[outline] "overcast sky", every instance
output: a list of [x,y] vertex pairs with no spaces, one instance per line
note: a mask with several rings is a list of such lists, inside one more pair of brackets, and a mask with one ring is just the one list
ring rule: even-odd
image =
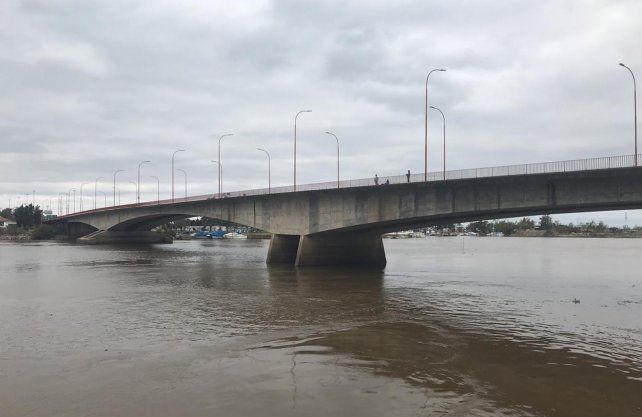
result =
[[[448,121],[448,169],[453,169],[633,154],[632,78],[618,63],[623,62],[642,75],[642,3],[638,1],[352,1],[305,1],[87,0],[1,0],[0,13],[0,207],[34,190],[41,204],[48,205],[48,198],[100,177],[108,178],[98,186],[111,197],[112,171],[124,168],[119,181],[123,202],[133,202],[138,161],[151,160],[142,170],[143,199],[155,199],[156,185],[150,174],[161,179],[161,198],[170,196],[171,152],[182,147],[188,151],[177,155],[176,167],[189,171],[189,195],[216,191],[217,136],[231,131],[235,136],[223,140],[224,187],[227,191],[266,187],[267,161],[257,146],[271,151],[273,185],[292,184],[293,115],[302,108],[314,111],[299,118],[298,183],[335,180],[335,141],[323,132],[331,129],[342,141],[342,178],[357,178],[423,171],[423,119],[424,81],[428,69],[442,67],[448,72],[432,74],[430,84],[431,104],[442,108]],[[441,116],[431,113],[430,170],[441,170]],[[556,216],[563,220],[603,219],[614,225],[623,223],[623,213]],[[629,212],[629,224],[642,224],[641,212]],[[177,193],[183,192],[181,173],[177,173]],[[93,186],[85,186],[84,193],[93,195]]]

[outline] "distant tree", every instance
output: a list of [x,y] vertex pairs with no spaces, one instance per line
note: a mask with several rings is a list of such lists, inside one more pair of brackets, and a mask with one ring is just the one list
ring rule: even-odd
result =
[[0,211],[0,217],[1,217],[8,219],[12,219],[13,221],[13,213],[12,209],[8,208],[6,208]]
[[549,215],[545,215],[541,216],[539,221],[539,225],[542,230],[551,231],[554,227],[554,223],[552,217]]
[[599,233],[603,233],[607,231],[608,229],[608,224],[607,226],[604,222],[600,221],[597,225],[595,231]]
[[31,204],[27,205],[23,205],[19,207],[14,210],[14,219],[18,227],[25,228],[31,228],[35,226],[39,226],[42,221],[42,211],[38,206],[34,206]]
[[519,230],[529,230],[534,228],[535,226],[535,222],[529,218],[523,217],[516,225]]
[[517,229],[517,227],[515,223],[509,221],[501,220],[496,222],[494,227],[496,232],[499,232],[506,236],[510,236],[510,235],[514,234]]
[[46,224],[42,224],[34,229],[32,234],[32,238],[36,240],[45,240],[50,239],[54,237],[56,233],[56,231],[54,227]]
[[480,235],[485,235],[491,232],[492,230],[492,224],[487,221],[476,221],[478,222],[473,222],[468,225],[467,230],[467,231],[479,234]]

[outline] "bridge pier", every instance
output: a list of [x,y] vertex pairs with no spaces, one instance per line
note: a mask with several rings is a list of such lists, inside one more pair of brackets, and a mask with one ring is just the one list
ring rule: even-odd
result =
[[294,264],[296,260],[298,247],[300,242],[300,235],[293,235],[273,234],[270,243],[266,262],[269,264],[273,263],[290,264]]
[[267,258],[267,263],[281,263],[292,264],[299,267],[316,266],[356,266],[383,269],[387,263],[381,235],[374,233],[322,233],[302,236],[273,234]]
[[365,233],[322,233],[302,236],[298,248],[295,265],[300,267],[309,266],[356,266],[383,269],[386,265],[386,258],[381,234]]

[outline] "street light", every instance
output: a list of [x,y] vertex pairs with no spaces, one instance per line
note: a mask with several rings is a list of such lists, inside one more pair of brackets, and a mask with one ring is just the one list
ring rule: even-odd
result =
[[220,162],[221,160],[221,140],[225,137],[232,136],[235,134],[231,133],[227,133],[229,134],[224,134],[219,137],[218,144],[218,158],[219,164],[218,169],[218,190],[219,198],[221,198],[222,192],[222,166]]
[[185,149],[180,149],[173,152],[171,160],[172,170],[172,202],[174,202],[174,159],[176,153],[185,151]]
[[212,163],[216,163],[217,165],[217,184],[218,182],[218,174],[219,176],[221,171],[220,162],[216,160],[211,160]]
[[73,200],[72,206],[73,204],[73,210],[74,211],[71,211],[75,213],[76,209],[75,211],[75,195],[76,189],[74,188],[70,190],[70,193],[73,193],[72,202]]
[[268,160],[268,194],[272,193],[271,192],[271,160],[269,152],[266,150],[261,148],[257,148],[257,150],[264,152],[267,156]]
[[185,201],[187,201],[187,172],[185,170],[181,169],[177,169],[177,171],[182,171],[185,177]]
[[431,108],[438,111],[442,115],[443,123],[443,178],[445,181],[446,177],[446,120],[443,112],[438,108],[434,106],[430,106],[430,109]]
[[62,199],[65,193],[59,193],[58,196],[58,213],[59,215],[63,215],[64,208]]
[[138,174],[137,193],[137,202],[139,205],[140,201],[140,172],[141,166],[145,163],[149,163],[152,161],[147,160],[139,163],[138,168]]
[[123,172],[125,171],[121,169],[114,171],[113,182],[113,205],[116,206],[116,177],[118,173]]
[[340,188],[340,171],[339,152],[339,141],[336,135],[330,132],[326,131],[325,133],[332,136],[336,139],[337,147],[337,188]]
[[622,63],[619,63],[619,65],[627,69],[630,73],[633,79],[633,83],[634,111],[634,126],[635,148],[635,166],[638,166],[638,162],[637,139],[637,111],[636,88],[636,81],[635,76],[633,72],[629,67]]
[[83,209],[83,197],[82,190],[84,185],[87,185],[91,183],[81,183],[80,190],[80,210],[82,213]]
[[97,191],[97,184],[99,180],[104,179],[104,177],[99,177],[95,179],[94,196],[94,210],[96,210],[97,206],[96,207]]
[[135,194],[137,193],[138,187],[137,183],[133,181],[130,180],[129,183],[133,184],[135,188]]
[[104,197],[104,208],[108,207],[107,206],[106,199],[106,193],[102,191],[100,191],[101,195],[102,193]]
[[296,175],[297,169],[296,171],[297,153],[297,122],[298,116],[302,113],[308,113],[313,111],[311,110],[302,110],[298,112],[297,112],[295,116],[294,123],[294,170],[293,187],[293,191],[296,191]]
[[160,197],[160,181],[158,177],[156,176],[150,176],[150,178],[152,178],[156,180],[157,182],[157,205],[159,205]]
[[443,69],[432,69],[428,74],[426,78],[425,89],[425,144],[424,157],[425,161],[424,168],[424,181],[427,181],[428,167],[428,84],[429,78],[432,73],[436,71],[443,72],[447,70]]

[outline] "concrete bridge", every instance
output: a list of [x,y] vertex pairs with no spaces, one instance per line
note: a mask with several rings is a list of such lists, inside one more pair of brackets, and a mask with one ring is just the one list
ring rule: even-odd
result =
[[384,268],[386,261],[381,235],[387,232],[434,225],[530,215],[642,208],[642,169],[636,166],[634,156],[614,157],[453,171],[430,174],[427,182],[421,175],[381,178],[377,186],[372,179],[343,181],[337,189],[337,182],[299,186],[295,193],[290,187],[236,192],[222,196],[210,195],[105,208],[66,215],[48,222],[63,226],[70,237],[78,237],[87,243],[154,242],[161,238],[150,229],[168,222],[191,217],[202,216],[252,227],[273,233],[267,258],[267,263],[289,263],[299,266],[328,265],[354,265]]

